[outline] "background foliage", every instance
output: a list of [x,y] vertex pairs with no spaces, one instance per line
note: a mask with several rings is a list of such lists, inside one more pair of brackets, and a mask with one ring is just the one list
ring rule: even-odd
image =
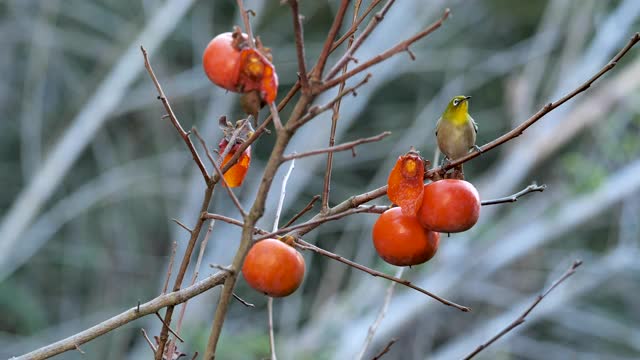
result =
[[[0,358],[14,356],[78,331],[160,292],[172,241],[177,241],[179,254],[186,242],[186,234],[169,220],[174,217],[188,222],[195,217],[204,185],[174,129],[160,118],[163,110],[143,69],[138,47],[143,42],[178,116],[186,127],[197,126],[213,145],[221,136],[216,119],[221,115],[240,117],[237,96],[212,87],[201,70],[201,53],[210,38],[240,22],[234,1],[8,0],[0,1],[0,112],[0,245]],[[640,231],[640,158],[638,90],[640,83],[640,58],[632,52],[619,66],[587,92],[546,117],[517,140],[466,164],[467,175],[485,199],[511,194],[534,180],[549,185],[548,190],[512,204],[483,209],[481,223],[469,232],[442,239],[440,252],[432,262],[406,271],[405,276],[428,289],[475,309],[471,314],[458,313],[408,289],[398,289],[371,351],[375,354],[392,336],[399,339],[387,359],[450,359],[465,354],[515,317],[535,295],[577,257],[586,261],[581,270],[542,304],[519,330],[487,351],[482,358],[520,359],[575,358],[633,359],[640,357],[637,248]],[[389,130],[394,134],[378,144],[359,146],[355,159],[349,152],[336,154],[331,195],[332,204],[382,184],[396,157],[414,145],[429,159],[435,148],[434,125],[448,99],[457,94],[473,95],[470,111],[480,126],[478,143],[488,142],[585,80],[609,60],[638,27],[640,3],[633,0],[611,1],[579,0],[522,1],[488,0],[480,1],[398,1],[357,57],[364,60],[427,25],[450,6],[453,14],[443,28],[413,47],[417,61],[401,55],[373,69],[370,83],[342,105],[338,138],[345,141]],[[387,282],[306,253],[308,273],[299,292],[276,303],[277,350],[283,359],[347,359],[357,352],[383,300]],[[251,310],[233,302],[221,341],[222,360],[267,357],[266,300],[241,282],[238,293],[257,306]],[[254,30],[273,51],[283,95],[296,80],[296,60],[289,10],[275,1],[245,1],[255,11]],[[378,259],[370,243],[370,230],[376,215],[361,214],[322,227],[304,238],[360,263],[392,274],[396,270]],[[160,324],[152,317],[127,326],[82,347],[90,359],[137,359],[150,355],[138,332],[141,326],[156,334]],[[322,190],[323,156],[298,161],[288,188],[283,219],[293,215]],[[335,2],[310,1],[302,3],[308,60],[317,56],[337,6]],[[191,351],[204,348],[218,290],[190,302],[184,336]],[[240,232],[225,224],[216,224],[205,263],[229,263]],[[325,146],[330,125],[328,116],[321,116],[295,136],[288,150],[299,151]],[[255,147],[250,175],[239,194],[242,200],[250,201],[274,137],[264,137]],[[100,122],[68,138],[73,146],[59,158],[75,160],[69,169],[52,161],[54,149],[75,123]],[[233,217],[238,215],[226,196],[217,196],[212,209]],[[18,197],[38,180],[53,185],[34,199]],[[271,194],[261,226],[270,228],[277,195]],[[7,234],[17,219],[28,221],[12,243]],[[34,205],[32,213],[16,205],[23,202]],[[63,169],[59,183],[49,169]],[[79,353],[66,353],[63,358],[83,358]]]

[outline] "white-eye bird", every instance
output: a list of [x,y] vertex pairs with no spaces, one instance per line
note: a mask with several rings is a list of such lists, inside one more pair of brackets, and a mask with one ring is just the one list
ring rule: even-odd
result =
[[465,155],[472,149],[479,149],[476,144],[477,125],[473,119],[468,113],[468,109],[470,96],[455,96],[449,103],[436,125],[436,134],[438,146],[448,161],[453,161]]

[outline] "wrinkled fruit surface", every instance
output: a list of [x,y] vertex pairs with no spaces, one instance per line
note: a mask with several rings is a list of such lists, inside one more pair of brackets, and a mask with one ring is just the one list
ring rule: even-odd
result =
[[382,259],[391,264],[399,266],[409,266],[424,263],[433,257],[437,251],[440,237],[439,233],[427,230],[423,228],[416,216],[408,215],[404,214],[401,209],[396,207],[388,210],[380,216],[374,225],[372,234],[374,246],[377,252]]
[[422,205],[417,216],[424,227],[433,231],[448,233],[453,233],[465,231],[473,227],[479,218],[481,205],[479,195],[475,187],[467,181],[454,179],[444,179],[425,185],[424,189]]
[[289,295],[295,291],[302,282],[305,271],[305,263],[301,254],[291,246],[277,239],[265,239],[254,244],[248,253],[242,268],[243,277],[252,288],[269,296],[274,297],[283,297]]
[[421,157],[417,154],[411,152],[399,157],[394,167],[390,173],[387,182],[388,186],[387,190],[387,194],[390,200],[401,208],[404,214],[409,215],[416,215],[423,199],[423,191],[424,163]]

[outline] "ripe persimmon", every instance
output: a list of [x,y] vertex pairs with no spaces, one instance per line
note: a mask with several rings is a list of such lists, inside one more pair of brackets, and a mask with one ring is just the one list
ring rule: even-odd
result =
[[418,217],[422,225],[429,230],[447,233],[453,233],[465,231],[474,226],[479,217],[481,204],[478,192],[472,184],[464,180],[452,179],[445,179],[430,183],[424,186],[423,198],[422,205],[418,213]]
[[205,49],[203,55],[203,68],[208,78],[215,84],[227,90],[242,93],[247,93],[255,90],[259,92],[261,100],[268,104],[274,101],[277,94],[278,78],[270,59],[270,50],[257,41],[256,48],[251,47],[247,35],[236,29],[233,33],[227,32],[218,35],[211,40]]
[[305,271],[305,263],[301,254],[291,246],[280,240],[276,239],[265,239],[254,244],[247,254],[242,269],[243,276],[247,282],[252,288],[269,296],[274,297],[282,297],[287,296],[294,292],[302,282]]
[[378,219],[373,227],[372,235],[374,247],[381,258],[391,264],[399,266],[409,266],[424,263],[433,257],[438,249],[440,234],[423,228],[415,215],[405,215],[399,207],[394,207],[384,212]]

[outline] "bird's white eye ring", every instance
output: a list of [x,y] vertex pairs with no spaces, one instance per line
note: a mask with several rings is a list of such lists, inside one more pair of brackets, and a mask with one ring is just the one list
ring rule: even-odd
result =
[[455,106],[457,106],[459,104],[459,100],[458,99],[454,99],[453,104]]

